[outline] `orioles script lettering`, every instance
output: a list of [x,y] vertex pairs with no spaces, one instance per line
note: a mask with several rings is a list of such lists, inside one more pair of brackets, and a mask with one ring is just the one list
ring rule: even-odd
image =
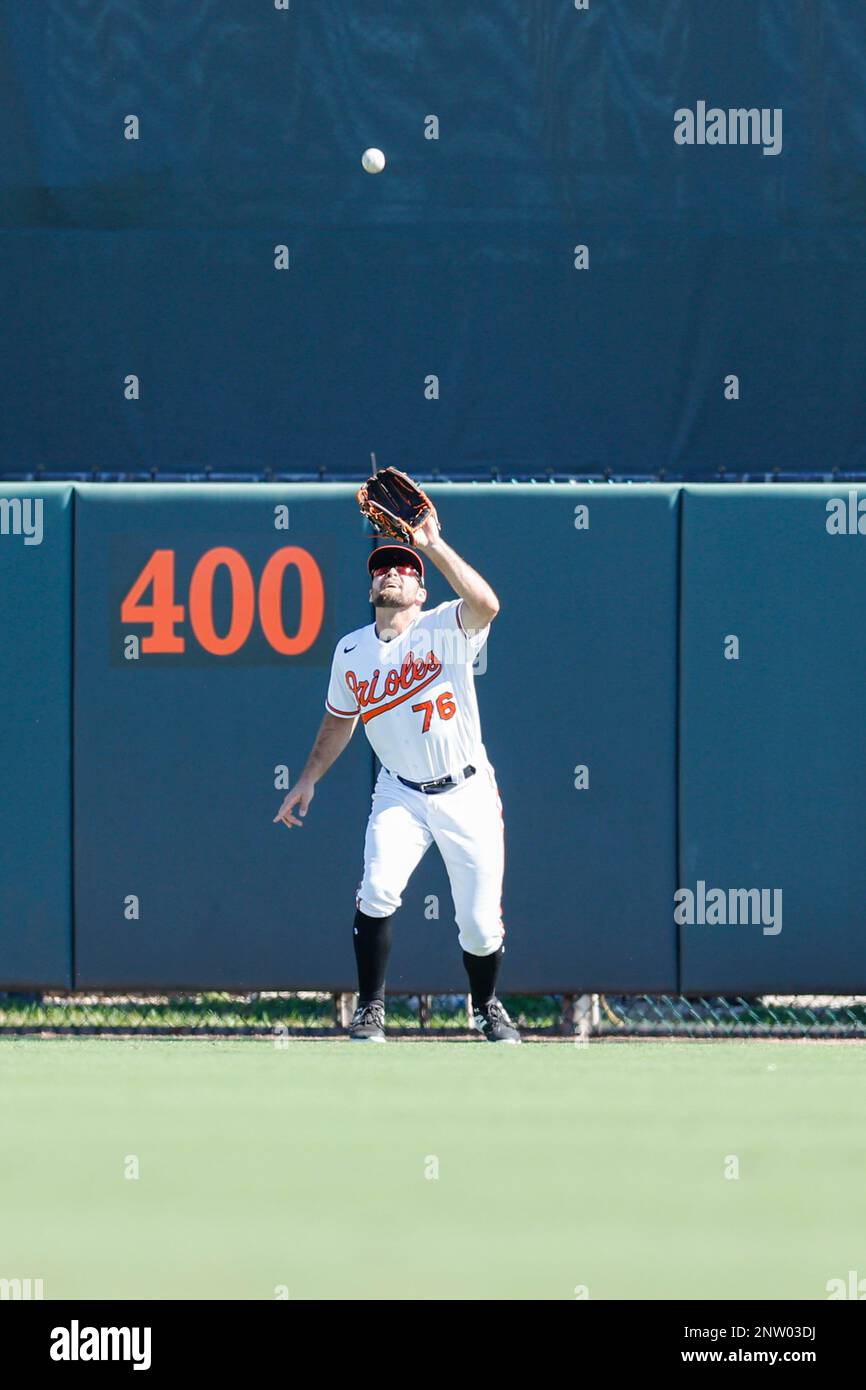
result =
[[345,677],[346,683],[361,709],[376,704],[401,692],[408,692],[420,683],[436,675],[442,668],[441,662],[432,649],[425,658],[408,653],[399,669],[393,668],[388,672],[381,690],[378,687],[382,672],[377,668],[369,680],[359,680],[354,670],[347,670]]

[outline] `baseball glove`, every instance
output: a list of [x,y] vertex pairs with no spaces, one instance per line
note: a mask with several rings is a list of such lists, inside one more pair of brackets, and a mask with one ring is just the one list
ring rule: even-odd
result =
[[415,534],[431,516],[438,523],[438,517],[431,501],[424,491],[405,473],[392,467],[386,467],[369,478],[357,493],[357,501],[361,511],[378,533],[412,545]]

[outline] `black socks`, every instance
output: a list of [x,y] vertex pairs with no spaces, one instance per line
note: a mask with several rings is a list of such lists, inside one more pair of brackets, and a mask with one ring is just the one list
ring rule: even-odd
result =
[[463,950],[463,959],[469,979],[473,1008],[484,1008],[495,995],[497,982],[504,948],[500,946],[498,950],[486,956],[475,956]]
[[[370,917],[358,909],[355,915],[353,929],[353,941],[358,972],[359,1002],[366,1003],[376,1000],[384,1002],[386,971],[392,943],[392,917]],[[466,951],[462,952],[474,1007],[484,1008],[495,995],[503,954],[503,946],[496,951],[485,956],[472,955]]]
[[353,941],[357,966],[359,987],[359,1002],[368,1003],[374,1000],[384,1001],[386,970],[391,947],[392,933],[391,929],[392,917],[370,917],[358,909],[355,915],[353,930]]

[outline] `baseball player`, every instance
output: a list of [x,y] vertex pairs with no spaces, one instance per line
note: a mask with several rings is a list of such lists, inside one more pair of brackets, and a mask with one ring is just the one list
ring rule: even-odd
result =
[[[416,549],[393,543],[379,545],[369,556],[370,600],[375,609],[375,621],[342,637],[334,652],[324,717],[302,775],[285,797],[274,822],[301,827],[319,780],[348,744],[359,720],[380,763],[365,840],[363,876],[357,892],[353,934],[360,1001],[348,1031],[352,1040],[384,1042],[386,971],[392,936],[392,921],[409,878],[434,840],[446,865],[477,1027],[490,1042],[520,1043],[519,1033],[496,994],[504,937],[501,904],[504,852],[502,809],[493,771],[482,743],[472,664],[486,640],[500,604],[488,583],[443,540],[434,514],[414,534]],[[426,611],[425,566],[420,551],[442,574],[459,597]]]

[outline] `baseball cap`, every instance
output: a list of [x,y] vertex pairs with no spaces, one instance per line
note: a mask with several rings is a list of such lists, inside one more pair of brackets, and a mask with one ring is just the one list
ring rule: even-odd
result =
[[424,578],[424,566],[421,556],[410,547],[397,544],[388,544],[377,547],[370,555],[368,559],[368,570],[372,577],[373,569],[385,566],[412,564],[417,571],[423,584]]

